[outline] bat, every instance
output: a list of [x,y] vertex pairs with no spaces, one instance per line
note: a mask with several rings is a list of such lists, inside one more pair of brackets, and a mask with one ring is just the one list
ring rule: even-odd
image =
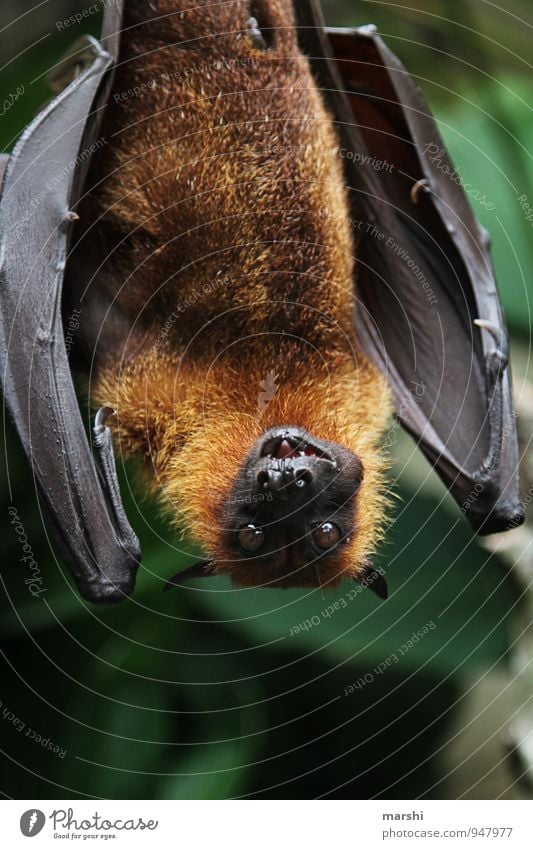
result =
[[[479,534],[498,532],[522,522],[507,335],[490,258],[488,237],[471,212],[428,107],[408,73],[370,25],[351,30],[327,29],[316,0],[213,3],[175,0],[105,4],[101,38],[78,41],[50,77],[55,96],[33,120],[1,167],[0,262],[2,380],[5,402],[20,437],[60,553],[83,596],[93,603],[115,603],[132,594],[142,552],[123,508],[112,447],[143,458],[147,486],[157,493],[169,517],[201,545],[205,558],[168,580],[167,589],[197,575],[226,574],[240,587],[335,586],[343,577],[358,581],[385,598],[387,581],[371,561],[384,529],[388,503],[386,439],[392,413],[417,442]],[[91,448],[74,389],[72,372],[86,374],[95,416]]]

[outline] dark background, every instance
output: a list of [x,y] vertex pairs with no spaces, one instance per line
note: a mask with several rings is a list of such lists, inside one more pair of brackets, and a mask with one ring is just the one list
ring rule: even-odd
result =
[[[504,726],[509,704],[502,698],[512,676],[516,602],[520,589],[504,561],[474,540],[463,518],[407,437],[398,434],[391,477],[397,507],[377,563],[386,564],[391,597],[385,604],[364,592],[328,616],[327,607],[348,595],[350,585],[332,592],[234,590],[221,578],[164,595],[154,573],[166,577],[191,561],[159,515],[158,508],[135,488],[133,466],[123,472],[123,490],[128,514],[141,540],[145,563],[134,598],[113,609],[98,609],[82,601],[50,548],[34,494],[30,471],[8,424],[2,475],[2,646],[0,682],[0,743],[4,757],[1,792],[13,798],[225,798],[239,796],[306,798],[321,796],[394,798],[519,795],[530,791],[516,780],[522,770],[510,754]],[[517,397],[522,400],[528,361],[532,270],[531,229],[518,199],[524,192],[533,205],[533,191],[527,181],[533,138],[533,120],[526,104],[531,85],[526,59],[530,56],[529,3],[510,0],[503,11],[481,0],[463,3],[411,0],[410,4],[330,0],[323,3],[328,24],[358,25],[373,21],[418,82],[432,106],[458,169],[496,208],[489,210],[473,200],[474,210],[492,234],[496,269],[513,339]],[[55,23],[82,7],[76,3],[46,2],[33,12],[31,3],[2,1],[0,91],[10,104],[0,119],[0,144],[7,151],[49,93],[43,76],[67,47],[85,31],[98,32],[97,14],[60,33]],[[37,600],[28,593],[19,543],[6,511],[14,503],[43,576],[45,592]],[[411,636],[430,622],[434,627],[395,662],[391,660]],[[61,749],[56,755],[26,733],[28,728]],[[290,637],[292,627],[311,619],[317,624]],[[357,680],[361,686],[348,696],[344,688]]]

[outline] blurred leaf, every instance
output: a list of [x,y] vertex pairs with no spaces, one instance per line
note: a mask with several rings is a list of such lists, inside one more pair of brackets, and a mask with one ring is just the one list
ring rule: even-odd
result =
[[[493,256],[499,288],[509,324],[527,333],[531,322],[530,309],[524,309],[524,304],[533,302],[533,251],[532,247],[533,221],[528,221],[518,199],[524,193],[533,210],[533,194],[531,182],[524,184],[523,175],[531,174],[531,158],[529,153],[533,148],[533,113],[520,105],[514,92],[527,97],[524,85],[519,80],[506,80],[511,92],[498,91],[497,97],[505,101],[504,115],[519,109],[520,119],[509,128],[517,134],[517,139],[526,151],[517,146],[493,120],[494,92],[489,85],[470,92],[470,98],[476,106],[455,102],[452,107],[438,109],[440,128],[458,172],[467,189],[474,212],[491,234]],[[513,153],[509,157],[508,145]]]

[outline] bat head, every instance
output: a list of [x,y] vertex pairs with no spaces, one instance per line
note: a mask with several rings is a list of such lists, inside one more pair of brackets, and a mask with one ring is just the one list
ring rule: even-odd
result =
[[224,511],[225,544],[234,559],[228,564],[234,580],[241,585],[254,585],[266,582],[286,586],[318,584],[320,571],[330,578],[345,564],[341,549],[348,547],[355,529],[356,499],[363,477],[363,469],[360,459],[348,449],[310,434],[298,427],[271,428],[263,433],[253,446],[240,470]]
[[[282,376],[266,408],[259,410],[256,401],[265,363],[248,355],[244,376],[238,370],[239,362],[213,369],[206,377],[204,368],[193,365],[176,380],[176,363],[159,356],[151,371],[145,363],[133,365],[127,380],[121,379],[119,426],[125,442],[134,447],[132,435],[144,439],[146,427],[150,435],[151,462],[158,475],[149,477],[176,526],[203,549],[206,559],[170,579],[171,586],[193,576],[215,573],[228,576],[239,587],[334,587],[343,578],[369,582],[379,595],[385,595],[384,581],[377,581],[369,562],[384,531],[389,498],[384,474],[388,461],[381,444],[390,413],[390,395],[384,377],[362,357],[355,363],[335,357],[334,380],[327,381],[316,362],[308,357],[295,378]],[[112,397],[113,378],[101,390]],[[182,395],[176,405],[175,385]],[[145,408],[148,388],[151,406]],[[142,364],[141,382],[135,377]],[[142,421],[143,432],[133,430]],[[151,377],[145,389],[146,373]],[[269,363],[271,350],[264,356]]]
[[359,500],[358,495],[364,481],[364,468],[360,457],[348,448],[317,436],[298,426],[277,426],[265,430],[252,444],[232,481],[231,488],[220,504],[211,559],[202,561],[171,579],[170,585],[182,583],[186,578],[213,573],[228,574],[236,585],[246,587],[334,586],[343,577],[355,577],[360,581],[364,580],[381,597],[386,597],[386,584],[365,560],[357,561],[359,529],[358,514]]

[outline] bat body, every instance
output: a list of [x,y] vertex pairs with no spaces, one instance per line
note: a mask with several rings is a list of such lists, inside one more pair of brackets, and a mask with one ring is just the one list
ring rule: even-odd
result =
[[[333,586],[343,577],[368,581],[381,596],[387,591],[368,561],[382,533],[386,508],[384,435],[393,409],[436,467],[478,532],[490,532],[520,523],[516,439],[507,366],[507,340],[483,231],[479,228],[456,181],[444,179],[426,152],[441,141],[427,107],[399,62],[370,29],[326,32],[315,0],[207,3],[129,1],[106,9],[102,46],[91,44],[85,68],[28,129],[7,166],[0,213],[3,289],[4,391],[28,457],[37,452],[37,480],[63,555],[87,599],[114,602],[131,593],[141,552],[123,511],[114,468],[110,425],[121,451],[144,456],[148,480],[169,515],[202,546],[206,558],[191,574],[227,573],[241,586]],[[90,365],[90,396],[97,413],[95,433],[99,467],[91,463],[70,378],[70,363]],[[21,315],[32,346],[27,356],[13,347],[11,328]],[[77,315],[75,340],[67,359],[59,308],[62,293],[64,320]],[[44,182],[43,202],[26,224],[23,197]],[[25,235],[30,263],[21,260],[11,221],[17,218],[17,238]],[[38,164],[50,157],[46,181]],[[41,292],[32,282],[39,268]]]
[[[290,3],[263,3],[271,30],[262,37],[246,3],[193,8],[187,3],[157,3],[158,18],[145,23],[146,3],[128,3],[121,57],[102,134],[111,141],[95,153],[87,196],[80,208],[79,234],[66,287],[68,310],[78,309],[86,346],[97,363],[91,394],[95,405],[115,408],[123,447],[148,457],[154,482],[177,521],[203,546],[217,571],[227,570],[238,584],[327,585],[345,575],[359,575],[375,544],[383,511],[381,434],[391,410],[388,387],[356,342],[352,316],[354,305],[354,247],[336,135],[305,58],[299,51]],[[335,551],[325,551],[313,541],[313,531],[327,522],[340,529]],[[272,459],[248,464],[252,451],[260,455],[273,430],[286,433],[293,451],[272,442]],[[260,528],[265,540],[256,553],[239,546],[239,528]],[[260,409],[260,392],[269,375],[276,376],[273,397]],[[316,443],[315,457],[307,447]]]

